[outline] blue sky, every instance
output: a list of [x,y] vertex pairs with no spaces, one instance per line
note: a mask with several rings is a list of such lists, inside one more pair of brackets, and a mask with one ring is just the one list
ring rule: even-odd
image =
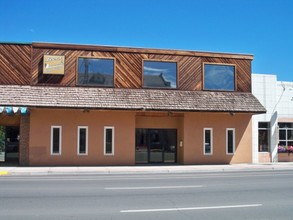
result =
[[0,41],[9,42],[51,42],[85,44],[157,48],[240,53],[254,54],[252,69],[253,73],[278,74],[278,80],[285,81],[293,81],[293,0],[287,0],[0,0]]

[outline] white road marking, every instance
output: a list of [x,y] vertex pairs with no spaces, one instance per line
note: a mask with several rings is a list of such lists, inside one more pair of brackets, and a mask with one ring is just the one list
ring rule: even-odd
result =
[[196,188],[203,187],[203,185],[190,185],[188,186],[161,186],[145,187],[113,187],[103,188],[106,190],[136,190],[153,189],[170,189],[187,188]]
[[122,210],[119,212],[124,213],[132,213],[149,212],[161,212],[178,211],[183,211],[198,210],[202,210],[219,209],[227,209],[238,208],[242,208],[259,207],[263,205],[261,204],[247,204],[243,205],[236,205],[222,206],[218,206],[200,207],[196,207],[178,208],[174,208],[156,209],[150,209],[132,210]]

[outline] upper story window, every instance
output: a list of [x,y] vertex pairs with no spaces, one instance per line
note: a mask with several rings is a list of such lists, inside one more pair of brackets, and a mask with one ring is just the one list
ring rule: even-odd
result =
[[236,80],[235,73],[235,66],[233,65],[219,64],[214,64],[204,63],[204,74],[203,78],[204,82],[204,90],[210,90],[231,91],[235,91],[235,84],[236,86],[235,78]]
[[149,61],[144,61],[143,70],[143,87],[148,88],[176,88],[177,86],[177,63],[175,62],[150,61]]
[[80,57],[79,59],[78,57],[78,84],[81,85],[98,86],[113,87],[114,85],[114,59],[98,58],[84,58]]

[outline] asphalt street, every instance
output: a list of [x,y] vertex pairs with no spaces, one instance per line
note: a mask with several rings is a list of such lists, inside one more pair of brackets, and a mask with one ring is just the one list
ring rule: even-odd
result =
[[236,219],[263,219],[268,220],[293,219],[292,207],[293,201],[293,170],[288,170],[273,171],[248,171],[220,173],[209,172],[205,173],[141,174],[67,175],[11,176],[0,176],[0,219],[78,219],[117,219],[121,220],[141,219],[166,219],[170,220],[175,219],[215,219],[219,220]]

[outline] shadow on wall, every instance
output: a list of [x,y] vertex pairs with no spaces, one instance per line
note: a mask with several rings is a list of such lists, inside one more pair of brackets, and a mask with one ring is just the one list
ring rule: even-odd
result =
[[[271,144],[270,142],[271,147],[270,151],[272,152],[272,162],[278,162],[278,147],[277,149],[278,142],[277,144],[278,136],[278,130],[277,125],[278,113],[279,112],[275,111],[271,118],[271,128],[275,129],[271,133],[271,138],[270,136]],[[273,140],[276,140],[276,142],[273,142]]]
[[252,123],[251,116],[245,115],[241,115],[243,116],[237,116],[239,117],[234,119],[238,121],[236,129],[235,134],[235,153],[232,155],[228,155],[225,157],[229,158],[229,164],[246,163],[251,163],[252,161],[252,135],[251,137],[252,131]]

